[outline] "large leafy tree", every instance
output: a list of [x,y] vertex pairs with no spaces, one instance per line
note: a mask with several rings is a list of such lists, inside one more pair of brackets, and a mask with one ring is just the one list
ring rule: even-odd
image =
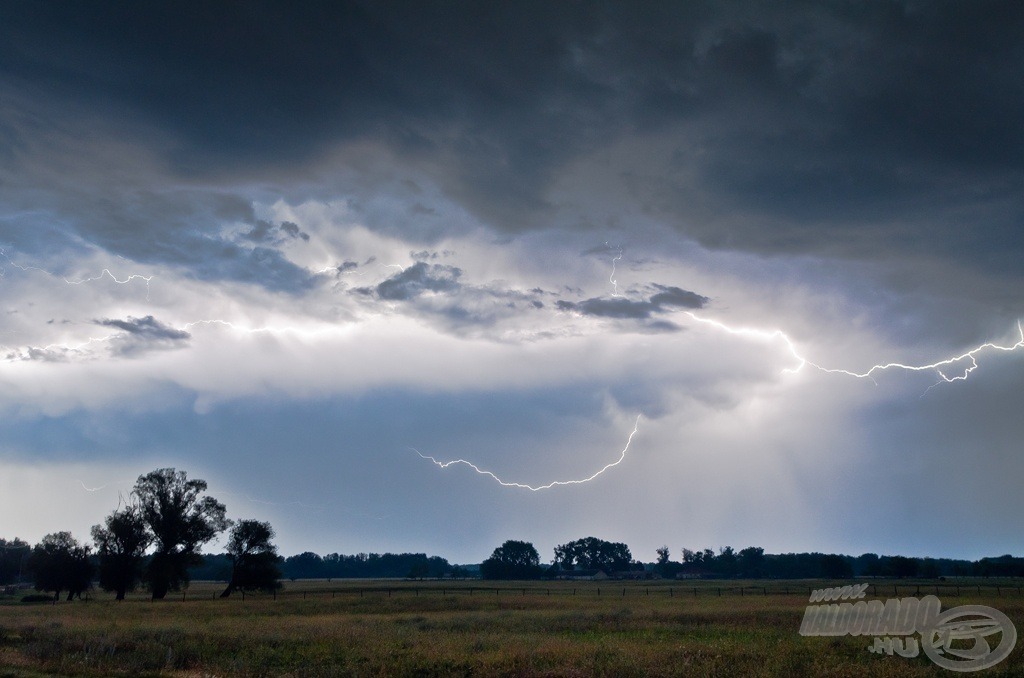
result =
[[227,597],[235,590],[247,591],[252,590],[271,591],[281,586],[280,582],[281,572],[278,564],[279,558],[276,547],[271,542],[275,534],[269,523],[255,520],[243,520],[234,525],[231,531],[227,551],[232,563],[232,576],[226,589],[222,592],[221,597]]
[[105,519],[104,525],[95,525],[92,529],[92,534],[99,556],[99,584],[104,590],[116,592],[116,600],[123,600],[127,592],[135,589],[142,577],[145,552],[152,540],[140,507],[136,505],[129,505],[114,512]]
[[542,569],[539,565],[539,554],[532,543],[514,540],[508,540],[494,550],[490,558],[481,563],[481,575],[487,579],[529,579],[541,577]]
[[200,550],[202,546],[228,527],[230,523],[225,516],[225,506],[212,497],[203,495],[207,489],[207,482],[198,479],[188,480],[186,472],[164,467],[139,477],[134,488],[142,518],[152,536],[155,549],[146,570],[146,577],[154,599],[163,599],[169,590],[175,590],[188,581],[188,567],[201,562]]
[[75,595],[79,596],[90,587],[94,567],[89,560],[89,547],[81,544],[68,532],[59,532],[46,535],[33,549],[28,560],[28,567],[32,573],[36,591],[53,591],[56,599],[62,590],[68,590],[67,601],[72,600]]
[[582,569],[599,569],[609,574],[613,572],[629,569],[632,558],[630,550],[626,544],[610,542],[593,537],[587,537],[554,547],[555,562],[562,570],[572,570],[578,567]]

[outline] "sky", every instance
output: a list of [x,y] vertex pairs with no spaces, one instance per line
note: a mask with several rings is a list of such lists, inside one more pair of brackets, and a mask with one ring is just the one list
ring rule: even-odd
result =
[[806,551],[974,558],[1024,552],[1021,387],[1024,383],[1024,6],[1016,2],[758,2],[276,3],[0,3],[0,537],[35,540],[63,529],[84,540],[144,473],[170,466],[207,481],[232,518],[270,520],[281,553],[428,552],[458,563],[480,562],[507,538],[532,541],[547,562],[555,545],[587,536],[628,543],[635,558],[651,562],[656,550],[759,546],[772,553]]

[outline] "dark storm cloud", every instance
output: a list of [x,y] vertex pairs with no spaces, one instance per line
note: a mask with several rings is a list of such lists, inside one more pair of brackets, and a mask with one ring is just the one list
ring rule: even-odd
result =
[[[703,308],[710,300],[706,297],[677,287],[652,284],[651,288],[658,291],[646,300],[634,300],[623,296],[591,298],[578,302],[562,300],[556,301],[556,308],[563,311],[569,311],[591,316],[619,319],[647,320],[655,314],[676,308],[697,309]],[[663,330],[671,330],[678,329],[675,325],[663,320],[647,323],[648,327]]]
[[299,238],[305,241],[309,242],[309,235],[301,230],[299,226],[293,222],[285,221],[280,224],[280,230],[284,232],[288,236],[292,238]]
[[122,334],[116,335],[111,341],[112,352],[116,355],[127,356],[137,355],[154,350],[165,350],[183,347],[191,337],[190,333],[170,327],[149,315],[141,318],[129,317],[125,320],[111,319],[102,319],[94,321],[98,325],[122,330]]
[[690,291],[673,286],[666,286],[655,284],[652,286],[659,291],[650,298],[650,303],[660,310],[661,308],[666,307],[697,309],[703,308],[708,302],[709,298],[703,296]]
[[545,307],[536,297],[536,291],[525,291],[509,287],[502,282],[474,284],[461,281],[464,272],[458,267],[419,261],[373,287],[352,288],[352,293],[360,297],[391,302],[404,302],[400,312],[429,321],[444,331],[459,334],[489,329],[506,319],[514,321],[525,313],[533,313]]
[[[879,250],[954,255],[992,264],[1015,262],[1022,252],[1024,208],[1024,49],[1024,4],[993,0],[972,3],[806,2],[576,3],[314,3],[287,7],[269,2],[201,3],[5,4],[0,10],[0,88],[22,94],[0,119],[0,155],[16,165],[49,120],[132,120],[135,137],[148,144],[179,177],[204,177],[207,182],[270,175],[287,182],[295,170],[350,142],[367,142],[430,175],[448,197],[497,228],[512,232],[549,225],[562,207],[548,192],[565,168],[619,142],[650,135],[670,154],[641,177],[625,167],[617,176],[637,206],[709,246],[766,252],[821,251],[841,256],[872,256]],[[91,231],[117,252],[128,254],[113,233]],[[645,155],[625,144],[622,158],[644,166]],[[404,185],[411,203],[422,204],[419,185]],[[156,130],[167,140],[150,144],[139,129]],[[382,219],[380,228],[421,229],[416,220],[397,226]],[[167,249],[184,248],[177,235],[165,237]]]
[[656,310],[653,304],[648,301],[636,301],[621,297],[611,298],[593,298],[578,302],[571,302],[563,300],[556,301],[556,306],[559,310],[568,311],[575,311],[585,315],[622,319],[647,319]]
[[375,290],[381,299],[392,301],[404,301],[417,297],[425,292],[453,293],[458,291],[461,285],[458,281],[462,274],[461,270],[456,267],[443,265],[429,265],[421,261],[409,267],[379,284]]
[[[270,241],[274,231],[288,235],[291,227],[263,225],[253,217],[251,203],[229,193],[205,190],[165,189],[137,184],[147,177],[133,177],[130,183],[111,183],[104,176],[83,172],[83,176],[54,178],[35,165],[20,175],[18,167],[0,167],[0,203],[8,206],[9,214],[0,217],[0,243],[11,243],[20,254],[51,256],[88,252],[87,242],[135,262],[184,268],[194,278],[206,281],[233,280],[260,285],[274,291],[297,293],[308,289],[315,283],[308,271],[290,262]],[[225,224],[253,223],[242,246],[222,234]],[[35,181],[49,184],[45,189],[34,185]]]
[[310,237],[307,233],[303,232],[299,226],[293,222],[285,221],[276,226],[266,220],[257,220],[255,225],[243,236],[248,240],[255,242],[261,242],[277,244],[288,238],[298,238],[308,242]]

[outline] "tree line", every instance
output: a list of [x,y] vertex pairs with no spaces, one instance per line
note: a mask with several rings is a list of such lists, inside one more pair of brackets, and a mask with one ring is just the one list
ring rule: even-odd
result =
[[10,543],[0,539],[0,582],[10,582],[17,568],[17,578],[29,575],[38,591],[53,592],[55,600],[66,590],[68,601],[88,590],[96,576],[102,589],[113,592],[119,601],[141,584],[146,584],[154,599],[160,599],[190,582],[190,568],[202,563],[201,547],[225,531],[229,531],[226,551],[231,567],[228,583],[221,595],[225,597],[238,590],[272,590],[280,585],[279,557],[273,544],[274,532],[269,523],[253,520],[232,521],[226,518],[226,506],[207,494],[207,482],[188,478],[186,472],[164,467],[138,477],[131,494],[102,523],[91,527],[92,545],[81,543],[66,531],[48,534],[30,550],[25,542],[16,539]]
[[[475,576],[476,566],[453,566],[444,558],[418,553],[341,555],[306,552],[285,558],[278,556],[271,524],[255,520],[229,521],[224,505],[207,494],[207,483],[170,467],[139,476],[128,498],[91,530],[92,545],[81,543],[68,532],[50,533],[34,546],[18,539],[10,541],[0,538],[0,585],[31,579],[37,589],[72,599],[89,589],[95,580],[119,600],[144,584],[156,600],[196,579],[227,581],[222,598],[236,591],[271,591],[281,586],[280,579],[335,578],[434,578]],[[937,578],[947,576],[1024,577],[1024,559],[1007,555],[975,561],[864,554],[857,556],[817,553],[766,554],[761,547],[680,550],[680,560],[674,561],[668,545],[656,549],[656,561],[647,564],[634,559],[627,545],[588,536],[556,546],[549,564],[543,564],[532,542],[505,540],[479,567],[479,576],[488,579],[540,579],[600,572],[610,576],[632,576],[641,572],[648,576],[730,578],[819,578],[840,579],[860,576]],[[200,548],[227,530],[226,553],[203,557]]]
[[668,545],[656,549],[657,559],[652,563],[635,562],[625,544],[588,537],[556,546],[550,565],[542,565],[536,548],[531,542],[508,540],[493,551],[491,557],[481,564],[481,577],[488,579],[527,579],[552,578],[579,571],[601,572],[610,576],[626,576],[639,571],[665,578],[683,577],[760,579],[765,578],[788,579],[818,578],[839,579],[856,577],[917,578],[936,578],[949,576],[1024,577],[1024,558],[1007,555],[975,561],[939,558],[913,558],[899,555],[889,556],[866,553],[858,557],[814,552],[806,553],[766,554],[762,547],[748,547],[738,551],[729,545],[716,551],[709,548],[701,550],[682,549],[680,561],[673,561]]

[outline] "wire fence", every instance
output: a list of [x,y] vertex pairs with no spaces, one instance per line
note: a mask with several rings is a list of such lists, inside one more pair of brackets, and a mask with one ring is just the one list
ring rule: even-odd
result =
[[[255,592],[236,591],[229,599],[252,600],[320,600],[341,598],[445,596],[487,596],[500,598],[538,596],[550,597],[554,596],[573,597],[577,596],[634,598],[638,597],[699,598],[734,596],[738,597],[759,596],[797,596],[809,598],[820,586],[774,584],[680,586],[659,584],[648,585],[604,583],[575,586],[509,586],[445,585],[432,583],[427,585],[367,586],[321,587],[284,589],[272,592]],[[893,598],[934,594],[940,597],[959,597],[972,595],[994,597],[1023,596],[1021,585],[958,584],[912,584],[886,583],[868,585],[866,592],[868,596]],[[184,591],[179,594],[169,594],[166,600],[221,600],[219,591],[206,592]]]
[[[296,600],[322,601],[332,599],[414,597],[426,596],[457,597],[489,597],[501,599],[532,596],[555,597],[611,597],[628,598],[651,597],[678,598],[798,596],[809,600],[814,591],[830,586],[825,582],[816,584],[771,582],[739,585],[704,581],[694,585],[681,585],[677,583],[617,582],[561,582],[544,583],[479,585],[462,582],[428,582],[420,584],[402,582],[391,585],[360,585],[324,586],[322,582],[300,582],[272,592],[236,591],[227,598],[220,597],[224,587],[208,581],[181,591],[168,593],[164,601]],[[1007,597],[1024,595],[1018,582],[994,584],[968,583],[912,583],[886,582],[868,584],[865,593],[876,598],[933,595],[946,598],[968,596]],[[82,594],[84,600],[107,600],[110,595],[93,590]],[[159,602],[140,591],[129,595],[129,600]],[[54,605],[64,599],[54,599]],[[19,593],[29,593],[24,588]]]

